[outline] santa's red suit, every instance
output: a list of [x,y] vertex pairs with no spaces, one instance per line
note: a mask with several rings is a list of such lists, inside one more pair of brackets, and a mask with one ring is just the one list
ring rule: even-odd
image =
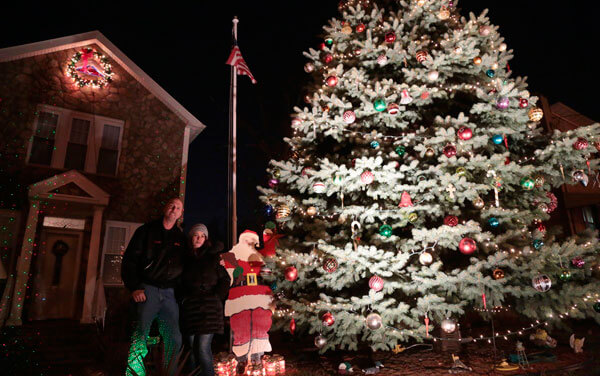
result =
[[[230,323],[233,334],[233,353],[238,357],[250,356],[254,354],[267,352],[271,351],[268,332],[272,323],[272,312],[270,308],[272,300],[272,291],[268,286],[259,284],[260,269],[263,264],[262,255],[254,248],[259,241],[257,233],[250,231],[246,231],[240,235],[239,243],[234,246],[231,251],[223,255],[224,265],[230,276],[232,283],[225,306],[225,316],[230,317]],[[235,261],[231,255],[235,256]]]

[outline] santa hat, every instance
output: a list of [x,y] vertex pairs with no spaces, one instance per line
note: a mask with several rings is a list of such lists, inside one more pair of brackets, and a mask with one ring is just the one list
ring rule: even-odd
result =
[[240,234],[239,239],[240,244],[242,241],[243,240],[249,240],[253,242],[254,243],[258,243],[261,241],[260,240],[257,233],[253,231],[249,230],[246,230]]

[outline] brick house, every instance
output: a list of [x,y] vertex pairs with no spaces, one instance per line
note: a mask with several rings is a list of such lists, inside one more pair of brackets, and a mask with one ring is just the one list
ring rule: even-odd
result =
[[138,225],[160,215],[160,203],[175,195],[184,198],[189,143],[206,127],[156,83],[99,31],[84,33],[0,50],[0,236],[0,271],[7,277],[0,286],[0,325],[21,325],[24,320],[72,319],[87,323],[102,317],[106,308],[124,298],[120,273],[121,253]]

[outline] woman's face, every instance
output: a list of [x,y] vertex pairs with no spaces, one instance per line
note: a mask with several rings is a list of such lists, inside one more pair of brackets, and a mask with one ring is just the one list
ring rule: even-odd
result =
[[202,247],[202,246],[206,240],[206,237],[203,232],[197,231],[199,232],[195,232],[192,236],[192,247],[194,248],[198,248]]

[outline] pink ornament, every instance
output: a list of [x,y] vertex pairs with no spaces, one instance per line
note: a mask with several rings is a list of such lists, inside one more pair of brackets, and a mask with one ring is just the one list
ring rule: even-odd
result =
[[548,214],[552,212],[556,209],[558,205],[558,201],[556,196],[551,192],[547,192],[546,195],[551,201],[547,205],[548,209],[547,212]]
[[571,260],[572,265],[578,268],[583,268],[585,264],[585,263],[584,259],[579,256],[575,257]]
[[270,179],[268,183],[269,187],[273,188],[279,183],[278,179],[272,178],[274,179]]
[[328,327],[333,325],[335,322],[335,318],[329,311],[322,316],[322,321],[323,325],[328,326]]
[[456,155],[457,151],[456,152],[456,147],[453,145],[449,144],[444,147],[443,152],[446,156],[446,157],[450,158]]
[[289,281],[295,281],[298,277],[298,273],[296,268],[292,266],[285,268],[285,278]]
[[289,329],[290,329],[290,333],[293,335],[296,329],[296,323],[294,318],[292,318],[290,322]]
[[382,66],[386,64],[388,60],[387,56],[382,54],[383,55],[378,56],[377,61],[378,64]]
[[343,113],[343,119],[346,124],[352,124],[356,120],[356,116],[354,112],[352,110],[348,110]]
[[401,98],[400,103],[404,105],[411,103],[413,100],[413,99],[410,95],[407,89],[403,89],[401,92]]
[[367,170],[368,171],[364,171],[361,175],[361,182],[365,184],[371,184],[374,180],[374,176],[372,172]]
[[412,207],[413,205],[410,195],[408,192],[404,191],[401,196],[401,200],[398,206],[399,207]]
[[444,225],[446,225],[452,227],[457,226],[458,222],[458,217],[457,217],[453,215],[449,215],[444,218]]
[[398,114],[399,110],[399,108],[398,104],[392,103],[388,105],[387,110],[390,115],[394,115]]
[[376,275],[375,275],[371,277],[369,281],[369,287],[375,291],[377,292],[382,290],[384,285],[384,282],[382,278]]
[[466,255],[469,255],[473,253],[477,250],[477,246],[475,241],[471,238],[465,237],[459,243],[459,248],[460,252]]
[[468,140],[472,138],[473,134],[471,129],[467,127],[463,127],[459,128],[457,133],[458,137],[462,140]]
[[589,144],[588,145],[588,141],[584,138],[580,137],[573,143],[573,148],[576,150],[582,150],[587,148]]

